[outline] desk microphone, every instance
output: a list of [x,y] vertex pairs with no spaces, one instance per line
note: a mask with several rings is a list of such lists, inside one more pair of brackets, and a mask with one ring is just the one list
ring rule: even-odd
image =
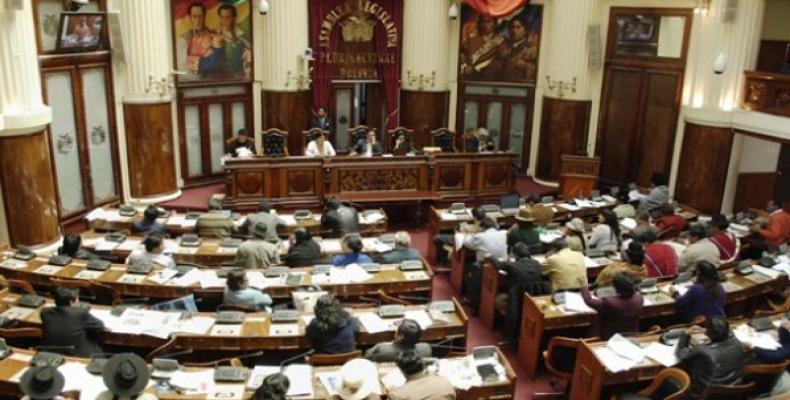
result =
[[39,346],[35,346],[36,350],[45,352],[48,351],[53,351],[55,352],[64,350],[68,350],[72,351],[75,350],[75,346],[59,346],[51,345],[53,346],[46,345],[43,345]]
[[238,360],[251,358],[258,357],[262,355],[263,355],[263,351],[258,351],[256,352],[240,356],[233,357],[229,357],[216,360],[210,364],[216,367],[219,364],[224,362],[228,362],[234,359],[238,359]]
[[284,372],[285,368],[286,367],[292,362],[306,357],[313,354],[315,351],[314,349],[310,349],[310,350],[292,357],[286,359],[280,362],[280,368],[281,372]]
[[193,349],[192,348],[188,348],[183,350],[175,352],[169,353],[168,353],[158,356],[152,358],[156,359],[175,359],[175,357],[179,356],[193,353]]
[[381,305],[382,303],[383,302],[379,299],[362,296],[359,296],[360,301],[361,300],[375,303],[377,307]]

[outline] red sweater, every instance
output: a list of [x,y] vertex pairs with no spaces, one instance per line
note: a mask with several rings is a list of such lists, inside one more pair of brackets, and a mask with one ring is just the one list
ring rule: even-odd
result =
[[653,277],[672,276],[677,275],[678,271],[678,256],[674,249],[669,245],[661,243],[654,243],[646,246],[645,249],[644,265],[647,271],[647,276],[651,278]]
[[674,213],[673,215],[665,216],[659,218],[655,220],[655,224],[659,232],[659,239],[672,239],[678,237],[681,232],[687,228],[687,222],[685,218]]
[[769,244],[777,247],[784,243],[790,239],[790,213],[781,210],[773,212],[770,216],[769,223],[766,229],[759,230],[759,234],[764,237]]
[[720,232],[712,236],[708,239],[718,248],[720,255],[720,261],[726,261],[735,259],[737,255],[737,240],[733,234],[725,232]]

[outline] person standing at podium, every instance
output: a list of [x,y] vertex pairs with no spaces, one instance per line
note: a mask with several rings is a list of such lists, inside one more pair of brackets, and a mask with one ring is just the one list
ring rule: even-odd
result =
[[383,148],[380,142],[377,141],[376,135],[375,131],[371,130],[367,132],[366,138],[359,141],[355,144],[351,152],[351,155],[359,155],[367,157],[375,156],[383,154]]

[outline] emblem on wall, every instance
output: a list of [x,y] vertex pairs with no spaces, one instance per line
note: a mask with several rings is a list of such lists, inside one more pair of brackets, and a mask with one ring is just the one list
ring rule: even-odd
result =
[[107,134],[103,126],[96,126],[92,128],[90,135],[90,139],[92,144],[97,146],[105,143]]
[[342,38],[346,42],[368,42],[372,40],[373,36],[375,23],[367,18],[365,15],[356,15],[348,18],[340,23],[341,27]]
[[61,154],[68,154],[74,146],[74,139],[70,133],[64,133],[66,134],[59,135],[56,144],[57,151]]

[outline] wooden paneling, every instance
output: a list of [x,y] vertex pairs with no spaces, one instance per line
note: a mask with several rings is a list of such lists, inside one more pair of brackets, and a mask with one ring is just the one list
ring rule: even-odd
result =
[[309,128],[311,101],[311,95],[309,91],[295,92],[284,92],[262,91],[263,107],[262,113],[263,119],[263,129],[274,128],[285,129],[289,131],[288,150],[290,154],[301,155],[305,151],[301,147],[301,132]]
[[124,103],[124,120],[131,196],[137,198],[171,193],[177,190],[175,163],[175,153],[173,137],[173,123],[170,103],[146,104],[128,104]]
[[683,143],[678,170],[677,184],[675,189],[676,199],[681,203],[697,209],[703,213],[716,213],[720,211],[733,140],[733,132],[727,128],[709,127],[686,123]]
[[447,126],[447,121],[449,92],[429,92],[401,90],[400,125],[408,128],[415,129],[412,138],[414,148],[421,148],[425,146],[430,146],[431,142],[430,131]]
[[677,114],[681,91],[681,73],[677,71],[654,71],[648,70],[645,75],[644,104],[643,112],[640,144],[637,148],[638,156],[636,182],[645,187],[649,187],[651,174],[656,171],[662,171],[668,176],[670,171],[677,123]]
[[601,180],[616,182],[624,182],[630,180],[630,167],[631,151],[633,144],[633,133],[636,129],[639,117],[639,87],[641,80],[641,70],[634,68],[612,66],[607,69],[605,79],[606,84],[601,98],[602,108],[597,140],[596,153],[600,155],[602,161],[601,170]]
[[790,41],[768,40],[762,40],[760,44],[756,69],[758,71],[774,73],[778,73],[787,62],[790,62]]
[[541,125],[537,173],[538,177],[546,180],[557,181],[559,178],[562,155],[581,155],[586,154],[586,148],[588,133],[591,101],[585,101],[567,100],[544,97]]
[[771,114],[790,117],[790,76],[787,75],[752,71],[746,71],[743,106],[745,109],[763,112]]
[[743,173],[739,174],[736,188],[736,192],[733,211],[741,211],[750,208],[756,208],[763,209],[768,200],[772,199],[777,178],[777,172],[760,172],[756,173]]
[[0,138],[0,179],[2,180],[3,196],[11,246],[44,244],[51,242],[59,237],[59,215],[54,175],[47,137],[43,131],[34,134]]

